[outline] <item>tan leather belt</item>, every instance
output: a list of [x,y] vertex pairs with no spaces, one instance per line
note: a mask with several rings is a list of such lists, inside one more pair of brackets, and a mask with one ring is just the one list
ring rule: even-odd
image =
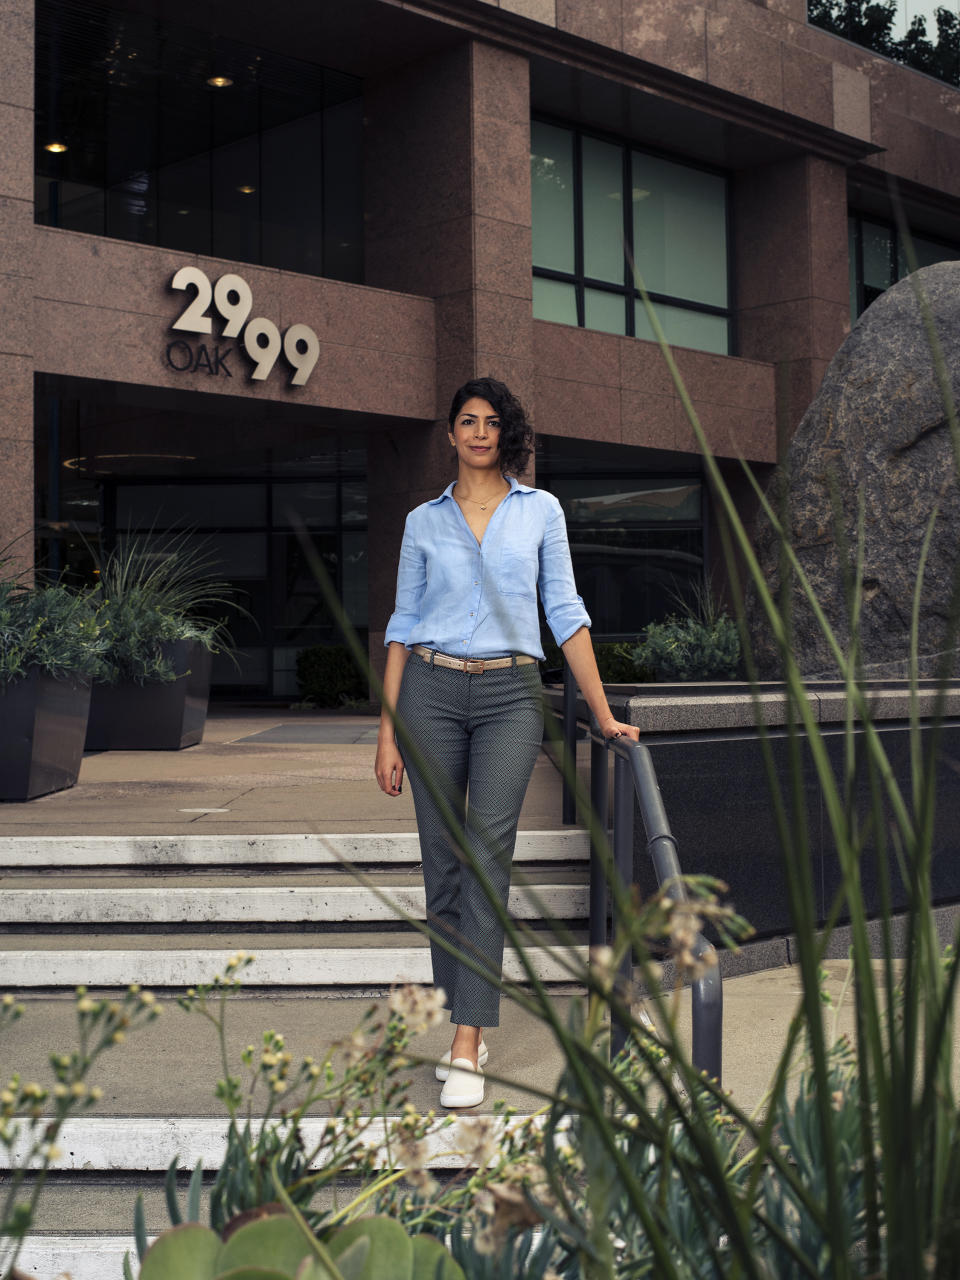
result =
[[519,654],[514,657],[479,659],[469,658],[461,659],[415,644],[410,651],[421,657],[425,662],[471,674],[479,674],[490,670],[506,668],[516,665],[526,665],[538,661],[534,657],[524,654]]

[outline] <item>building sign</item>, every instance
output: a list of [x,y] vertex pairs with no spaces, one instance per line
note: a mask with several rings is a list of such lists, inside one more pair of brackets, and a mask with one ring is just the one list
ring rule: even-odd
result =
[[210,375],[233,377],[231,358],[238,346],[252,363],[251,380],[266,381],[281,355],[291,372],[289,385],[305,386],[319,357],[319,341],[314,331],[305,324],[290,325],[282,334],[273,320],[260,316],[249,319],[253,306],[252,289],[241,276],[230,273],[222,275],[213,284],[204,271],[192,266],[184,266],[175,273],[170,283],[170,289],[181,291],[195,290],[195,295],[171,325],[171,330],[203,337],[214,334],[214,322],[210,306],[222,323],[219,338],[237,340],[236,347],[220,341],[195,343],[182,338],[170,341],[166,348],[166,365],[178,372],[205,372]]

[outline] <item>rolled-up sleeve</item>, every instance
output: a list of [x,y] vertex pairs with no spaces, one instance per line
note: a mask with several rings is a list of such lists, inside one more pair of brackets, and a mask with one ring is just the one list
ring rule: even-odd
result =
[[399,559],[395,608],[387,626],[384,643],[387,647],[393,640],[407,645],[411,632],[420,619],[420,609],[426,586],[426,560],[411,527],[411,517],[407,516]]
[[591,620],[576,589],[563,512],[559,503],[554,500],[539,550],[539,576],[538,583],[547,623],[557,644],[561,645],[581,627],[590,627]]

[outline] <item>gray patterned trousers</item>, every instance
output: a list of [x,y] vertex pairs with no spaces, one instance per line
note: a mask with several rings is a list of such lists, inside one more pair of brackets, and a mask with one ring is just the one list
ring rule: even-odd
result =
[[[501,973],[504,931],[481,883],[481,877],[506,907],[519,814],[543,734],[542,689],[537,665],[531,664],[472,674],[430,664],[417,654],[411,654],[406,665],[397,706],[399,718],[422,759],[423,774],[407,749],[400,747],[415,803],[426,892],[427,919],[435,930],[498,979]],[[434,985],[445,990],[453,1024],[490,1027],[499,1025],[499,989],[435,941],[430,940]],[[470,859],[465,858],[423,773],[447,803],[465,833]]]

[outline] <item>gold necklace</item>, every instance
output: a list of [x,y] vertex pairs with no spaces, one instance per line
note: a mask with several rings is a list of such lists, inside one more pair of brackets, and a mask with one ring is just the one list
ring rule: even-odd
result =
[[[470,498],[466,495],[457,495],[454,493],[455,498],[459,501],[469,501],[480,507],[481,511],[485,511],[490,502],[496,500],[493,498],[489,498],[484,502],[482,503],[477,500]],[[498,500],[506,495],[502,493],[498,496]]]

